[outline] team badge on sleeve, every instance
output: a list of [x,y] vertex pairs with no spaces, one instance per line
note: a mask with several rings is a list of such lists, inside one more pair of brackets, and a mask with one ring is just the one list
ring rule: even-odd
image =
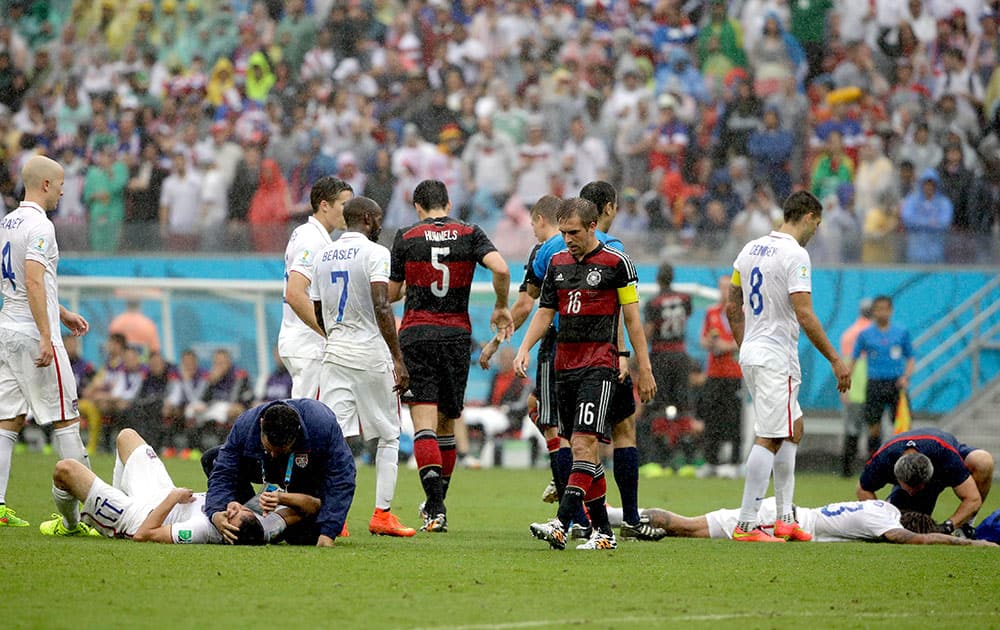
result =
[[45,251],[47,247],[47,239],[44,237],[39,237],[35,243],[34,248],[38,251]]
[[178,542],[181,543],[191,543],[193,537],[192,530],[186,529],[182,529],[177,532]]
[[304,249],[302,253],[299,260],[299,264],[306,266],[311,266],[313,262],[314,255],[315,254],[308,249]]
[[802,279],[805,279],[809,277],[809,270],[807,266],[805,265],[801,265],[803,266],[800,266],[799,274]]

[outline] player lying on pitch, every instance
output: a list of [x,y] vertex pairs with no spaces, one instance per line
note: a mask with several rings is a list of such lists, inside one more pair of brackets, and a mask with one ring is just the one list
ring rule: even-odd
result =
[[[205,493],[193,493],[190,489],[175,487],[161,460],[136,431],[126,428],[118,434],[116,441],[116,458],[112,485],[106,483],[77,460],[65,459],[57,463],[53,477],[55,487],[71,494],[72,498],[65,501],[55,498],[58,514],[40,525],[41,534],[57,536],[94,536],[119,537],[141,542],[180,543],[224,543],[247,545],[260,545],[276,540],[287,527],[319,511],[320,500],[304,494],[279,492],[263,492],[245,505],[230,501],[226,509],[226,518],[238,531],[221,534],[204,513]],[[78,501],[84,503],[81,514]]]
[[[973,540],[937,533],[937,525],[929,515],[913,512],[903,513],[889,502],[878,500],[836,502],[819,508],[796,508],[799,525],[818,542],[872,541],[905,544],[939,544],[989,546],[997,547],[996,543],[980,540]],[[739,515],[739,509],[721,509],[696,517],[686,517],[661,509],[643,509],[642,516],[651,526],[662,528],[672,537],[714,538],[730,539]],[[774,496],[763,501],[759,514],[759,521],[765,529],[773,529],[776,507]],[[621,521],[623,511],[619,508],[608,507],[609,519],[613,526]]]

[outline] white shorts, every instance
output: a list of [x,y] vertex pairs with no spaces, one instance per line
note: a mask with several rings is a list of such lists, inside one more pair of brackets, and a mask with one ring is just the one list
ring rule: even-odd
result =
[[365,439],[381,438],[389,440],[399,438],[401,425],[399,399],[394,391],[395,381],[393,372],[389,370],[383,372],[355,369],[324,361],[321,368],[323,385],[319,399],[334,412],[345,437],[352,437],[363,433]]
[[752,405],[755,417],[754,431],[756,436],[771,438],[790,438],[793,433],[793,422],[803,416],[797,399],[800,385],[799,379],[785,372],[778,372],[763,366],[742,366],[743,377],[752,398]]
[[320,358],[280,357],[292,379],[291,398],[319,399],[321,366],[322,362]]
[[84,521],[96,528],[107,537],[132,537],[151,511],[162,502],[174,487],[172,480],[152,447],[144,445],[135,449],[125,463],[120,479],[116,479],[113,487],[99,478],[95,480],[83,504],[81,515]]
[[[720,509],[706,514],[709,531],[709,537],[715,539],[731,539],[734,530],[738,523],[740,509]],[[758,515],[758,523],[762,526],[773,526],[775,519],[776,506],[774,497],[768,497],[762,502]]]
[[53,362],[46,368],[35,367],[34,362],[38,355],[39,342],[26,335],[6,329],[0,329],[0,420],[12,419],[30,410],[36,424],[46,425],[56,421],[72,420],[79,417],[76,382],[65,347],[55,345]]

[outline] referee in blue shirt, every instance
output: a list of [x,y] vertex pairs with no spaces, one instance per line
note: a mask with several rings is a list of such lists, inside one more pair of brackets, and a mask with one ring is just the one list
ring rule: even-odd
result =
[[858,335],[852,355],[851,370],[854,362],[863,354],[867,356],[868,380],[864,416],[869,428],[868,452],[870,457],[877,451],[881,443],[881,419],[887,406],[894,418],[901,392],[907,389],[915,364],[909,332],[902,327],[889,323],[894,309],[890,297],[882,295],[873,299],[872,306],[873,324]]

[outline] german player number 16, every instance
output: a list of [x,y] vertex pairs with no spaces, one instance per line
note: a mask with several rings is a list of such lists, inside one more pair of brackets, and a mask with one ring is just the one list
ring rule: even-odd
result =
[[580,312],[582,303],[580,290],[572,290],[568,292],[568,298],[567,311],[571,314],[576,314]]

